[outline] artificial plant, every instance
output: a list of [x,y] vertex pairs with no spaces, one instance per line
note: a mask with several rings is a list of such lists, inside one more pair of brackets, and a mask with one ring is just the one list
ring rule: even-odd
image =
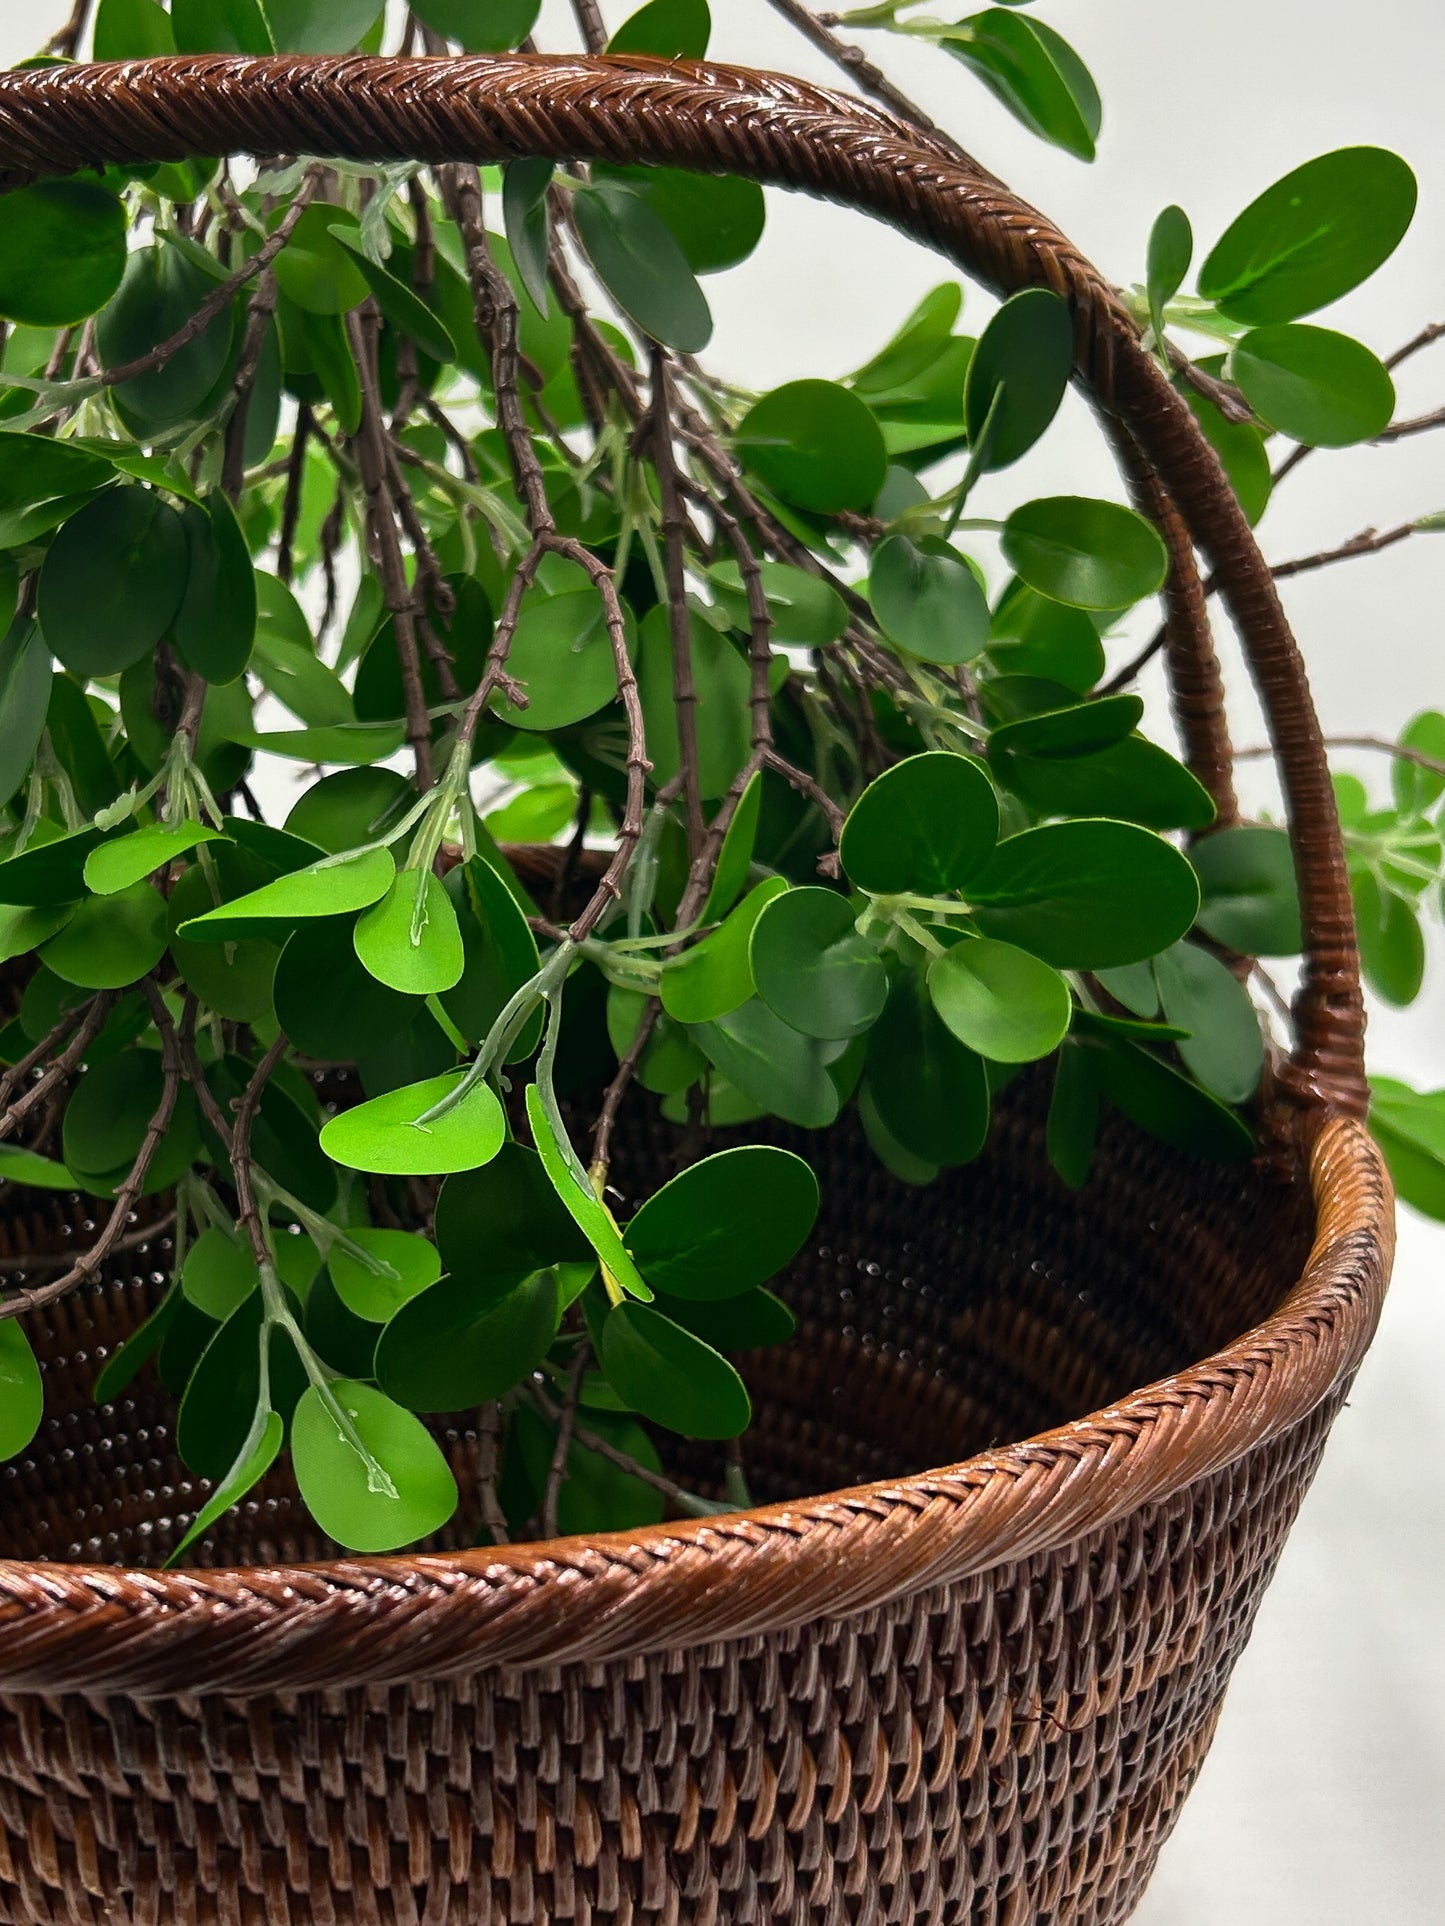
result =
[[[1103,1106],[1201,1156],[1248,1159],[1287,1003],[1256,957],[1291,959],[1301,944],[1288,839],[1279,823],[1219,822],[1222,787],[1144,735],[1135,679],[1165,639],[1120,663],[1115,626],[1166,588],[1170,553],[1134,506],[1058,493],[989,517],[989,482],[1047,433],[1073,368],[1072,318],[1045,288],[1014,295],[969,335],[957,284],[936,288],[862,369],[750,394],[706,371],[707,278],[747,258],[766,220],[759,187],[662,168],[356,166],[306,157],[106,169],[21,189],[0,202],[0,592],[14,608],[0,650],[0,941],[11,1005],[0,1039],[0,1179],[70,1193],[88,1228],[81,1254],[0,1260],[0,1457],[24,1452],[44,1412],[26,1321],[167,1235],[171,1271],[153,1312],[95,1375],[102,1405],[153,1369],[176,1394],[178,1451],[211,1491],[174,1556],[185,1556],[286,1450],[317,1523],[347,1548],[392,1550],[440,1531],[459,1501],[432,1419],[463,1413],[478,1427],[487,1537],[605,1529],[746,1502],[748,1394],[731,1355],[789,1339],[791,1314],[767,1286],[809,1239],[819,1195],[806,1158],[768,1138],[830,1128],[852,1107],[882,1163],[917,1186],[982,1150],[994,1094],[1026,1064],[1052,1064],[1047,1148],[1063,1185],[1084,1185]],[[1310,450],[1402,436],[1389,370],[1366,346],[1306,319],[1372,274],[1407,231],[1416,184],[1399,158],[1359,147],[1312,159],[1255,200],[1202,257],[1178,207],[1154,222],[1143,281],[1120,296],[1197,414],[1251,520]],[[1422,908],[1439,905],[1445,718],[1426,712],[1394,744],[1390,800],[1340,782],[1368,980],[1396,1003],[1420,990]],[[285,52],[383,47],[378,0],[84,0],[46,58]],[[889,3],[847,21],[936,41],[1038,133],[1087,161],[1100,131],[1099,97],[1078,55],[1031,11],[999,7],[947,25]],[[1377,1129],[1406,1196],[1445,1215],[1445,1103],[1389,1084],[1377,1090]],[[393,52],[510,49],[532,31],[537,0],[424,0]],[[706,0],[654,0],[609,34],[596,4],[575,0],[589,50],[695,59],[708,47]],[[650,1107],[674,1129],[678,1174],[651,1197],[631,1192],[619,1121]],[[923,120],[827,17],[779,0],[775,8],[896,114]],[[663,1468],[667,1433],[733,1443],[723,1483],[701,1494]],[[1277,567],[1297,574],[1436,525],[1430,517]]]

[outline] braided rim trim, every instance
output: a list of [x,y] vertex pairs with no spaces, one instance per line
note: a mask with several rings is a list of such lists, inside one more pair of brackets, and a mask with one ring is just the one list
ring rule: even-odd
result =
[[1361,1126],[1343,1117],[1325,1125],[1310,1156],[1318,1235],[1302,1276],[1274,1316],[1200,1364],[1069,1425],[929,1474],[715,1519],[445,1557],[354,1559],[302,1566],[167,1574],[103,1567],[0,1562],[0,1690],[244,1696],[279,1690],[407,1682],[496,1667],[596,1661],[756,1634],[859,1612],[1017,1560],[1059,1550],[1149,1504],[1166,1499],[1300,1423],[1357,1368],[1377,1324],[1394,1246],[1392,1190],[1377,1149]]
[[[450,59],[200,56],[0,73],[0,189],[97,163],[177,159],[196,152],[317,153],[361,159],[504,160],[524,155],[655,163],[742,174],[849,202],[922,239],[1000,292],[1044,284],[1071,303],[1076,321],[1076,371],[1104,409],[1118,417],[1206,556],[1240,632],[1277,751],[1288,808],[1307,944],[1306,966],[1295,1012],[1298,1047],[1280,1077],[1286,1100],[1304,1110],[1366,1114],[1362,1009],[1351,897],[1328,762],[1302,662],[1271,577],[1222,469],[1186,404],[1142,344],[1115,292],[1051,224],[963,155],[862,102],[784,77],[693,62],[520,55]],[[1173,623],[1185,648],[1192,622]]]

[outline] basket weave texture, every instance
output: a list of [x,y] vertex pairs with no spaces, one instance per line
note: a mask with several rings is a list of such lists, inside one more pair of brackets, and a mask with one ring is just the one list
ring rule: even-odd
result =
[[[1280,1068],[1259,1169],[1207,1167],[1115,1122],[1084,1194],[1064,1193],[1043,1156],[1040,1091],[1028,1077],[1009,1089],[986,1156],[920,1194],[887,1177],[849,1127],[790,1141],[817,1167],[826,1203],[815,1241],[784,1286],[802,1320],[798,1342],[748,1365],[760,1419],[747,1445],[758,1510],[601,1539],[468,1551],[474,1518],[411,1558],[345,1559],[317,1536],[279,1474],[217,1528],[201,1571],[156,1571],[199,1501],[170,1439],[165,1397],[144,1382],[103,1413],[89,1402],[96,1366],[152,1301],[167,1253],[140,1248],[103,1285],[54,1305],[34,1336],[46,1370],[47,1421],[28,1457],[0,1470],[0,1926],[519,1926],[530,1923],[1100,1926],[1128,1917],[1205,1753],[1234,1660],[1378,1315],[1393,1244],[1389,1182],[1362,1126],[1361,1017],[1348,898],[1327,774],[1297,650],[1219,469],[1103,282],[1037,217],[969,162],[856,104],[778,79],[685,65],[513,59],[490,61],[190,60],[0,76],[0,186],[94,162],[233,150],[488,159],[526,151],[711,165],[829,192],[897,220],[1003,288],[1045,279],[1075,304],[1081,377],[1114,420],[1132,485],[1171,541],[1171,665],[1190,760],[1228,805],[1228,749],[1190,543],[1204,549],[1241,626],[1281,754],[1309,944],[1295,1059]],[[0,1229],[3,1254],[61,1250],[86,1234],[56,1199],[12,1191]],[[667,1170],[663,1146],[634,1114],[616,1164],[641,1195]],[[459,1417],[447,1440],[464,1488],[477,1441]]]

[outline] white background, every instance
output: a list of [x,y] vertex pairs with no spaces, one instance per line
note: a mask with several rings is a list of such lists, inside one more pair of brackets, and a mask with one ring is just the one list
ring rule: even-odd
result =
[[[1445,1499],[1445,1294],[1439,1279],[1445,1236],[1405,1214],[1397,1274],[1382,1333],[1363,1371],[1235,1679],[1212,1755],[1137,1918],[1145,1926],[1426,1926],[1445,1917]],[[1428,0],[1374,0],[1353,9],[1312,0],[1223,0],[1186,10],[1150,0],[1039,0],[1042,15],[1077,44],[1099,81],[1106,113],[1099,160],[1088,168],[1026,136],[962,69],[929,48],[870,34],[869,51],[994,171],[1045,211],[1116,281],[1140,279],[1151,218],[1169,200],[1187,208],[1203,251],[1254,193],[1298,162],[1339,145],[1376,141],[1405,154],[1421,178],[1421,206],[1412,234],[1377,280],[1329,316],[1385,354],[1445,311],[1445,145],[1439,101],[1445,62],[1445,10]],[[775,195],[767,239],[749,267],[709,284],[718,325],[710,365],[757,387],[802,374],[841,375],[868,357],[942,269],[910,243],[838,210]],[[1417,708],[1445,705],[1441,618],[1445,537],[1421,536],[1382,555],[1285,585],[1327,729],[1393,734]],[[1274,560],[1445,507],[1445,436],[1314,458],[1285,487],[1260,529]],[[1118,492],[1084,409],[1073,402],[1039,453],[975,497],[979,514],[1001,513],[1024,492]],[[714,55],[844,84],[761,0],[714,0]],[[1445,1082],[1445,996],[1438,982],[1411,1014],[1377,1018],[1371,1037],[1375,1067],[1426,1084]],[[29,54],[67,16],[70,0],[0,0],[0,61]],[[1401,372],[1400,412],[1418,413],[1445,400],[1445,342]],[[567,0],[545,0],[540,40],[552,49],[575,45]],[[1236,740],[1258,741],[1258,722],[1235,670]],[[1380,758],[1342,759],[1381,787],[1387,778]],[[1267,806],[1267,777],[1253,765],[1246,795]],[[990,304],[971,291],[967,313],[978,326]],[[603,0],[610,25],[626,16],[626,0]]]

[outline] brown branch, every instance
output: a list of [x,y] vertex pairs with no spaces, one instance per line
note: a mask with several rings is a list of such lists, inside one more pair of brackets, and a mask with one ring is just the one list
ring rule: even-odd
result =
[[374,300],[346,315],[346,328],[359,375],[362,402],[360,427],[355,442],[369,533],[381,575],[384,603],[392,617],[403,688],[407,739],[415,760],[415,784],[422,793],[434,785],[430,721],[422,678],[413,597],[406,578],[404,559],[390,500],[386,490],[387,466],[384,423],[380,399],[376,355],[380,316]]
[[[1379,752],[1445,777],[1445,761],[1401,743],[1370,735],[1330,735],[1323,739],[1325,748],[1366,750]],[[1236,758],[1245,760],[1271,758],[1275,753],[1273,745],[1261,744],[1235,750]]]
[[[1426,324],[1418,333],[1385,359],[1384,366],[1391,372],[1411,358],[1445,336],[1445,321]],[[1313,444],[1302,444],[1293,450],[1273,473],[1272,484],[1276,486],[1316,449]],[[1378,442],[1387,442],[1393,438],[1388,427],[1381,435],[1374,439]]]
[[238,1224],[246,1230],[258,1268],[272,1262],[261,1211],[255,1194],[250,1146],[253,1127],[266,1086],[287,1048],[285,1032],[280,1031],[258,1064],[242,1096],[233,1105],[235,1120],[231,1136],[231,1161],[238,1206]]
[[1401,419],[1393,422],[1372,439],[1372,445],[1387,444],[1445,426],[1445,407],[1419,416]]
[[303,402],[298,405],[296,421],[286,469],[286,482],[277,552],[276,573],[283,585],[291,587],[294,576],[294,544],[301,511],[305,475],[307,442],[311,432],[314,418],[308,404]]
[[572,0],[572,10],[588,52],[593,54],[605,52],[609,36],[597,0]]
[[96,1275],[117,1247],[142,1189],[147,1172],[171,1125],[181,1081],[181,1066],[173,1032],[162,1032],[163,1089],[132,1166],[120,1189],[103,1231],[86,1252],[60,1277],[0,1302],[0,1320],[13,1318],[53,1303]]
[[70,59],[76,58],[80,42],[85,31],[94,0],[74,0],[72,11],[68,19],[46,44],[45,52]]
[[558,1508],[561,1490],[566,1476],[567,1461],[573,1438],[582,1385],[591,1357],[591,1344],[584,1338],[579,1344],[569,1372],[566,1388],[557,1424],[557,1435],[547,1477],[542,1514],[542,1535],[547,1538],[556,1537],[558,1530]]
[[[642,1464],[597,1434],[579,1424],[574,1426],[573,1436],[579,1445],[666,1496],[684,1513],[695,1514],[700,1497],[665,1475]],[[560,1408],[539,1385],[533,1383],[528,1388],[541,1414],[552,1422],[560,1422]]]
[[102,1028],[115,1000],[114,992],[106,991],[94,998],[69,1045],[35,1082],[11,1102],[0,1117],[0,1141],[12,1135],[29,1113],[81,1063],[87,1050]]
[[851,79],[858,88],[917,129],[931,135],[962,156],[962,151],[916,103],[898,89],[858,46],[846,42],[833,32],[827,19],[816,16],[798,0],[767,0],[770,5]]
[[592,1166],[605,1172],[610,1163],[611,1138],[622,1100],[634,1077],[662,1013],[661,1001],[655,997],[648,997],[635,1034],[605,1094],[593,1131]]
[[244,485],[246,424],[265,341],[276,311],[279,291],[274,272],[268,269],[261,276],[247,308],[247,321],[236,372],[232,385],[233,405],[226,427],[222,475],[222,490],[234,504],[238,502]]
[[692,616],[687,602],[685,544],[688,522],[680,490],[672,440],[673,393],[666,350],[655,344],[652,350],[652,450],[660,497],[666,591],[673,672],[673,693],[689,857],[696,858],[705,830],[702,804],[698,734],[698,696],[692,662]]
[[66,1011],[52,1029],[24,1055],[0,1075],[0,1114],[4,1113],[15,1090],[19,1088],[36,1068],[48,1061],[54,1051],[60,1047],[81,1022],[88,1006],[80,1005]]
[[497,1546],[511,1543],[505,1514],[502,1509],[497,1490],[500,1454],[501,1408],[495,1400],[483,1407],[479,1415],[477,1473],[478,1493],[483,1523]]
[[[175,1226],[176,1212],[172,1209],[122,1237],[112,1246],[109,1255],[113,1258],[143,1246],[163,1236]],[[0,1257],[0,1275],[29,1275],[33,1273],[60,1269],[71,1262],[71,1254],[67,1253]]]

